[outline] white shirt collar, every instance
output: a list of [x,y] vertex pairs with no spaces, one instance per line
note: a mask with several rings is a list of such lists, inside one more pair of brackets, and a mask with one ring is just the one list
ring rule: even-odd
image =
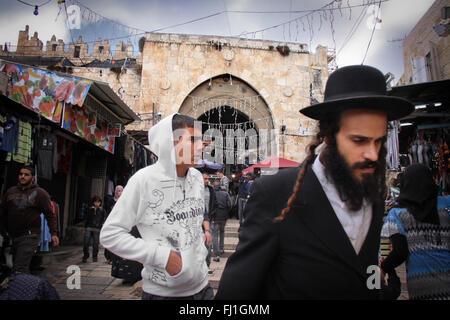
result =
[[353,211],[349,210],[344,202],[340,198],[335,186],[327,177],[325,172],[325,168],[319,159],[320,157],[320,153],[316,158],[312,166],[313,171],[316,175],[333,209],[343,228],[350,240],[357,254],[358,253],[367,235],[372,216],[372,205],[365,200],[361,209],[357,211]]

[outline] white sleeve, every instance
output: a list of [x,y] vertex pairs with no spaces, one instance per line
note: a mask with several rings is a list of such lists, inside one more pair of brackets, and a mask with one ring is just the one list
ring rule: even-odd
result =
[[166,267],[170,252],[170,248],[161,246],[156,243],[148,242],[141,238],[136,238],[129,233],[132,227],[136,225],[136,220],[139,211],[141,196],[138,176],[136,173],[128,182],[121,196],[106,220],[100,232],[100,243],[106,248],[115,254],[125,259],[138,261],[144,265],[150,265],[163,269]]

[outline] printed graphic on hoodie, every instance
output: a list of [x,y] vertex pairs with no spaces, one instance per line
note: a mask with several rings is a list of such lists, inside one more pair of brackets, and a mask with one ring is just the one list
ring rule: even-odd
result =
[[163,210],[165,206],[161,206],[164,198],[163,194],[160,190],[156,189],[152,191],[152,195],[156,195],[160,199],[155,203],[154,199],[147,201],[148,205],[145,211],[141,225],[153,228],[157,226],[160,231],[160,236],[155,240],[161,245],[170,247],[177,251],[182,251],[190,248],[202,235],[201,225],[203,221],[204,209],[204,200],[200,198],[195,198],[191,197],[173,202],[170,206]]

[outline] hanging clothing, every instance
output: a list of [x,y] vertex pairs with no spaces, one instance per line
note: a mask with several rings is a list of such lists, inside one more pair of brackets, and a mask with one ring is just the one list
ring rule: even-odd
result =
[[41,216],[41,234],[40,238],[39,247],[41,252],[49,252],[50,250],[49,244],[51,243],[51,235],[47,221],[44,215],[44,214],[41,213],[40,218]]
[[53,214],[56,220],[56,229],[57,235],[60,235],[60,212],[58,203],[54,202],[56,201],[51,201],[51,203]]
[[37,175],[51,181],[52,177],[53,179],[53,174],[57,172],[58,159],[57,148],[57,142],[56,135],[50,131],[44,130],[40,130],[38,134],[37,149],[37,157],[38,155],[37,164]]
[[128,164],[132,164],[134,161],[134,143],[131,137],[127,135],[126,138],[125,143],[124,156],[128,163]]
[[29,164],[31,161],[31,153],[33,144],[32,135],[32,128],[31,124],[23,121],[19,121],[19,126],[17,140],[17,147],[11,152],[9,152],[6,161],[10,161],[12,160],[19,163],[25,164]]
[[65,173],[69,173],[72,160],[72,142],[66,140],[62,137],[57,135],[57,156],[58,158],[57,163],[58,161],[57,167],[58,171],[64,172]]
[[1,127],[0,125],[0,149],[8,152],[12,152],[17,149],[18,144],[19,124],[19,120],[11,114],[5,113],[0,116]]
[[390,124],[390,129],[388,130],[387,145],[387,151],[388,153],[387,162],[389,169],[393,170],[397,170],[398,169],[400,164],[399,155],[399,142],[398,137],[400,125],[400,121],[392,121],[388,124]]

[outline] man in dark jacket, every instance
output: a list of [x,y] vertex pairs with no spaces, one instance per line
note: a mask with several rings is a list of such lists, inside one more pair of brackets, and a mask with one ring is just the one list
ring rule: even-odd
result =
[[247,175],[241,177],[239,180],[239,185],[237,197],[238,212],[238,216],[240,224],[242,224],[244,219],[243,212],[244,212],[245,204],[246,204],[249,190],[248,188],[249,178],[248,174],[245,174]]
[[215,181],[214,183],[215,199],[216,197],[217,206],[215,211],[215,215],[213,219],[213,249],[214,261],[219,262],[220,258],[224,251],[224,240],[225,228],[226,222],[229,217],[229,213],[231,209],[232,204],[231,199],[229,195],[226,191],[221,188],[221,184],[219,181]]
[[41,231],[41,213],[43,213],[48,222],[53,246],[59,246],[59,240],[57,234],[57,229],[56,218],[53,214],[50,197],[46,191],[35,184],[35,171],[33,167],[29,166],[25,166],[19,171],[18,185],[8,189],[3,198],[0,210],[0,230],[4,236],[7,235],[12,239],[13,251],[14,255],[13,269],[15,273],[30,273],[29,267],[32,258],[39,244]]
[[[208,254],[206,258],[206,262],[209,269],[210,266],[211,259],[212,233],[213,225],[212,225],[214,218],[217,205],[214,189],[210,184],[210,178],[208,173],[204,172],[203,175],[204,187],[205,205],[204,220],[203,227],[205,234],[210,240],[206,241],[205,245],[208,251]],[[205,222],[208,222],[209,229],[205,229]],[[213,273],[210,269],[208,273]]]
[[87,214],[85,221],[85,226],[84,241],[83,252],[84,254],[82,262],[86,263],[89,256],[89,247],[92,238],[93,246],[93,262],[97,262],[98,251],[99,247],[99,236],[100,230],[106,218],[106,214],[105,210],[101,207],[102,199],[98,196],[94,196],[92,200],[93,205],[88,209]]
[[[241,231],[236,251],[229,259],[223,273],[216,297],[218,299],[379,299],[381,286],[377,284],[378,251],[380,243],[380,233],[384,211],[383,196],[385,180],[385,167],[387,122],[404,117],[413,111],[413,105],[407,100],[387,95],[384,76],[378,69],[359,65],[340,68],[329,76],[324,95],[324,102],[302,109],[303,114],[319,121],[319,132],[310,147],[308,155],[300,167],[280,170],[276,175],[263,177],[254,182],[251,195],[245,208],[246,218]],[[317,157],[315,150],[323,142],[324,148]]]

